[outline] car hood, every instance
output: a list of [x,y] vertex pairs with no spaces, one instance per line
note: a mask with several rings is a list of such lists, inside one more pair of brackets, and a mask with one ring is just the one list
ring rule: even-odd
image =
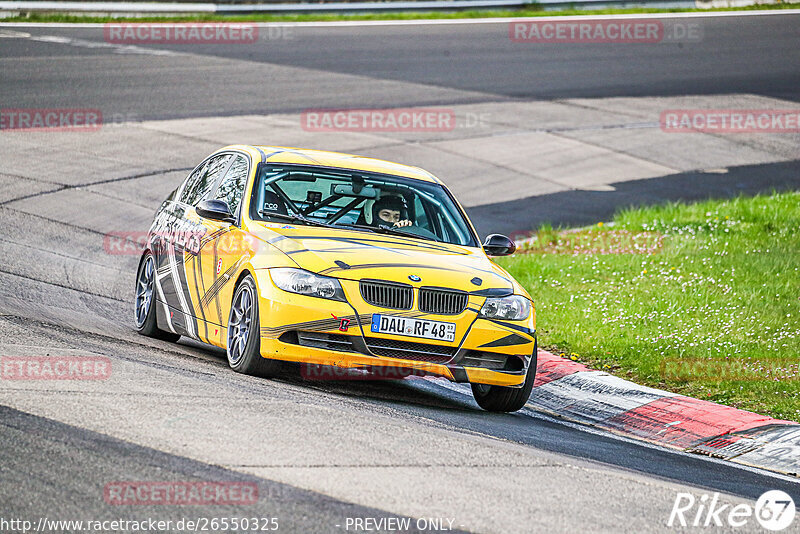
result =
[[[258,223],[258,227],[253,233],[288,256],[301,268],[318,274],[351,280],[374,279],[439,287],[489,294],[521,290],[517,283],[501,268],[488,259],[480,248],[468,247],[411,238],[367,232],[280,224]],[[419,277],[421,281],[412,280],[408,277]]]

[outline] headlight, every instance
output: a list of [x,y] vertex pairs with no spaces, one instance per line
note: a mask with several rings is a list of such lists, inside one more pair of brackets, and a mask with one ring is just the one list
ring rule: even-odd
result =
[[480,315],[487,318],[511,320],[522,320],[528,317],[531,309],[531,304],[529,300],[521,296],[515,295],[499,298],[488,298],[481,309]]
[[279,288],[285,291],[305,295],[335,300],[346,301],[341,285],[337,279],[318,275],[304,270],[292,268],[275,268],[269,270],[273,283]]

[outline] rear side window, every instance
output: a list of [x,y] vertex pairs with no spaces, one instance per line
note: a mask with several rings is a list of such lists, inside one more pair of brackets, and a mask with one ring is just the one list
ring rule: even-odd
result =
[[206,197],[213,187],[220,175],[226,168],[231,156],[230,154],[223,154],[210,158],[203,171],[198,173],[197,177],[193,174],[188,180],[181,197],[181,202],[191,205],[195,205]]
[[236,214],[242,199],[248,176],[249,167],[247,158],[241,155],[237,155],[219,186],[216,193],[215,198],[220,200],[224,200],[229,206],[231,213]]
[[207,162],[204,162],[188,177],[182,190],[179,200],[181,202],[186,203],[190,192],[193,192],[197,187],[199,180],[204,174],[207,167]]

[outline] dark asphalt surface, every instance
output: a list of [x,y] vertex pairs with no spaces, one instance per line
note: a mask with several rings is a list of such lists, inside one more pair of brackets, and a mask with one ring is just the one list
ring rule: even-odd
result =
[[392,26],[326,29],[298,28],[285,43],[274,39],[263,48],[251,52],[244,47],[206,47],[201,53],[292,66],[300,66],[335,72],[426,84],[511,98],[544,99],[711,94],[746,92],[799,100],[800,16],[755,17],[665,20],[665,29],[675,24],[698,29],[699,41],[631,45],[514,43],[508,37],[508,23],[459,26]]
[[[108,436],[0,406],[0,448],[4,451],[0,471],[0,499],[3,517],[31,521],[35,526],[41,518],[51,521],[108,521],[121,520],[145,522],[150,519],[166,522],[166,532],[199,532],[215,518],[245,518],[263,528],[286,532],[336,531],[338,525],[345,525],[346,517],[399,517],[382,511],[338,501],[329,497],[283,484],[246,475],[115,439]],[[104,495],[106,485],[125,481],[197,483],[216,482],[257,486],[258,500],[253,504],[169,505],[160,504],[127,506],[106,502]],[[41,531],[68,532],[90,531],[89,526],[57,528],[52,527]],[[198,527],[190,529],[178,528],[180,520],[194,522]],[[17,531],[22,529],[5,529],[4,532]]]
[[[81,107],[103,110],[106,122],[300,111],[311,108],[353,108],[452,105],[476,102],[587,97],[656,96],[750,93],[800,102],[800,16],[777,13],[759,16],[664,19],[665,27],[693,27],[700,37],[697,41],[648,44],[546,44],[514,43],[508,38],[508,23],[452,25],[260,28],[260,42],[249,44],[183,45],[139,44],[142,49],[171,51],[187,55],[157,56],[134,53],[110,54],[105,45],[103,28],[19,28],[36,37],[77,40],[72,44],[0,37],[0,108]],[[620,207],[672,200],[695,200],[800,187],[797,162],[737,167],[725,175],[691,173],[620,184],[614,192],[570,191],[499,203],[490,202],[468,211],[480,233],[526,231],[542,224],[581,225],[610,217]],[[504,215],[510,207],[517,215],[513,221]]]
[[[506,24],[323,28],[296,28],[282,37],[252,45],[179,46],[161,47],[192,55],[158,56],[140,54],[108,55],[108,50],[86,46],[85,42],[103,42],[102,29],[25,28],[31,34],[82,39],[76,46],[13,38],[0,39],[0,108],[81,106],[134,115],[137,120],[297,111],[312,107],[435,105],[524,99],[750,93],[800,102],[800,16],[777,14],[759,17],[690,19],[702,24],[702,42],[647,45],[535,45],[510,43]],[[379,517],[386,514],[262,479],[249,478],[209,465],[124,442],[83,429],[0,407],[0,501],[5,515],[38,517],[44,509],[57,511],[62,519],[82,514],[93,519],[120,517],[119,510],[104,503],[97,490],[110,480],[223,479],[256,481],[273,499],[257,505],[254,515],[268,514],[283,517],[288,531],[310,531],[351,515]],[[753,499],[768,489],[783,489],[800,502],[798,484],[765,474],[585,432],[527,412],[498,416],[482,413],[468,396],[419,381],[396,384],[309,384],[290,377],[283,382],[364,404],[365,410],[386,409],[439,427],[477,433],[650,476]],[[798,186],[798,162],[734,168],[726,175],[696,173],[618,184],[614,192],[572,191],[470,209],[478,225],[508,232],[497,213],[521,212],[525,228],[547,221],[556,224],[580,224],[601,219],[623,205],[750,193]],[[4,278],[9,293],[25,294],[42,285],[55,301],[68,302],[74,292],[15,275]],[[96,340],[80,339],[80,330],[62,336],[109,355],[119,350]],[[236,510],[191,509],[197,515],[235,515]],[[186,510],[160,510],[159,519],[188,515]],[[119,324],[127,328],[128,308],[119,302]],[[335,75],[358,75],[366,82],[344,81]],[[369,80],[391,82],[377,93]],[[705,184],[701,193],[692,193],[687,184]],[[130,517],[145,515],[151,510],[125,511]],[[585,209],[560,210],[564,204]]]
[[[195,57],[124,54],[110,59],[105,48],[67,47],[21,39],[0,39],[0,58],[16,58],[12,72],[6,69],[0,75],[3,107],[77,105],[135,114],[139,120],[183,117],[290,111],[324,107],[431,105],[514,99],[556,99],[586,97],[653,96],[752,93],[800,102],[800,15],[776,14],[740,17],[711,17],[665,20],[665,25],[697,25],[699,41],[646,44],[552,44],[514,43],[508,37],[508,23],[453,25],[326,27],[292,27],[281,31],[261,29],[259,42],[251,44],[182,45],[139,45],[148,48],[190,53]],[[451,89],[451,93],[399,86],[376,93],[368,83],[345,88],[322,83],[304,71],[287,71],[275,67],[302,68],[397,82],[411,82],[439,89]],[[26,32],[39,36],[67,37],[103,44],[102,28],[25,28]],[[210,58],[243,60],[248,63],[222,65]]]
[[[282,532],[336,531],[346,517],[398,517],[383,511],[346,503],[319,494],[122,441],[92,431],[0,406],[0,450],[4,451],[0,469],[0,497],[4,516],[35,519],[48,513],[51,519],[142,519],[177,520],[190,517],[278,517]],[[274,381],[242,376],[228,370],[223,352],[186,339],[179,346],[155,342],[190,355],[176,360],[177,352],[163,353],[162,364],[147,364],[179,374],[207,374],[215,383],[214,388],[232,386],[258,396],[269,396],[278,384],[304,389],[303,396],[322,407],[332,395],[336,405],[360,406],[363,418],[375,413],[388,413],[399,419],[417,421],[436,428],[478,434],[568,456],[587,465],[611,466],[633,473],[755,500],[766,490],[782,489],[800,503],[800,483],[730,464],[585,431],[571,425],[565,425],[526,408],[516,414],[490,414],[478,408],[471,395],[423,380],[362,382],[310,381],[301,379],[298,366],[287,364],[281,377]],[[121,481],[196,481],[251,482],[259,486],[259,501],[252,506],[114,506],[105,502],[102,491],[106,484]],[[68,342],[96,354],[110,354],[113,365],[137,358],[137,354],[158,355],[156,351],[128,342],[95,335],[83,336],[80,331],[44,323],[35,324],[7,316],[3,319],[29,329],[30,336],[53,346]],[[233,447],[247,446],[236,442]]]
[[672,481],[690,485],[697,485],[713,491],[720,491],[747,498],[756,499],[770,487],[788,492],[796,501],[800,496],[800,484],[781,478],[766,478],[759,471],[744,471],[731,464],[711,462],[702,457],[678,453],[629,441],[621,441],[610,436],[591,435],[546,418],[527,408],[516,414],[486,414],[476,410],[474,401],[464,394],[444,392],[438,387],[430,387],[422,381],[411,381],[399,383],[360,385],[329,383],[320,388],[326,391],[388,404],[400,411],[449,426],[531,446],[539,449],[602,463]]

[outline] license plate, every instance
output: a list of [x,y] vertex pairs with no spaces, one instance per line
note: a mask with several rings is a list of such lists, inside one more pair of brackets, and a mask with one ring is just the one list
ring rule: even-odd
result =
[[451,342],[455,340],[456,325],[452,323],[421,319],[391,316],[379,314],[372,314],[371,332],[380,333],[391,334]]

